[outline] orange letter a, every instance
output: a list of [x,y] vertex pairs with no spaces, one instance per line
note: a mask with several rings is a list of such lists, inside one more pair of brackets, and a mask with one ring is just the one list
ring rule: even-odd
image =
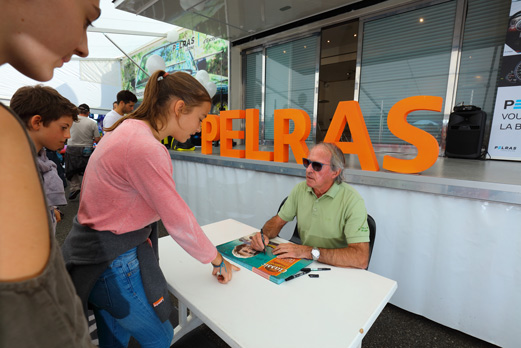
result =
[[[359,104],[355,101],[341,101],[338,105],[327,133],[323,142],[334,143],[346,154],[357,154],[362,170],[373,171],[379,171],[379,166],[374,151]],[[340,142],[340,139],[346,125],[348,122],[353,141],[351,142]]]

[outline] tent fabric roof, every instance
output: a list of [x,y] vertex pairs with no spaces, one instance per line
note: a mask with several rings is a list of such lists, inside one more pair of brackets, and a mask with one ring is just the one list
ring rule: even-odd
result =
[[[85,103],[89,105],[92,113],[100,113],[104,114],[112,109],[112,104],[116,97],[116,94],[121,90],[120,65],[119,61],[82,62],[74,60],[66,64],[61,68],[54,71],[54,77],[49,81],[41,84],[54,88],[62,95],[71,101],[74,105]],[[32,86],[42,83],[40,82],[29,78],[23,75],[7,64],[0,67],[0,101],[7,104],[17,89],[23,86]]]
[[[116,44],[128,54],[166,35],[169,31],[182,28],[167,23],[137,15],[128,12],[115,9],[114,5],[108,1],[100,1],[100,7],[102,11],[100,18],[92,24],[94,28],[90,28],[87,34],[88,38],[89,55],[87,59],[118,59],[124,57],[124,54],[109,41],[103,34],[96,31],[106,29],[111,32],[107,34]],[[112,32],[121,32],[129,34],[116,34]],[[148,33],[151,35],[140,35],[140,33]]]

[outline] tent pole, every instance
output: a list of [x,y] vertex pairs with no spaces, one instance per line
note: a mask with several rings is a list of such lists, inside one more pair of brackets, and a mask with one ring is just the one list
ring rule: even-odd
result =
[[132,63],[138,67],[143,73],[149,77],[151,76],[143,69],[125,52],[111,39],[109,38],[107,34],[103,33],[104,36],[117,48],[128,58],[130,59]]

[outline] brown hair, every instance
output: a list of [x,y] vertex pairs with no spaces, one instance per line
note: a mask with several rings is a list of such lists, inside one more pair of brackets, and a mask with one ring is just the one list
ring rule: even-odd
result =
[[126,104],[130,103],[131,102],[137,103],[137,98],[135,94],[128,90],[121,90],[117,95],[117,99],[114,103],[118,104],[122,101]]
[[22,120],[26,126],[29,126],[29,122],[32,117],[36,115],[40,115],[44,126],[48,126],[52,122],[64,116],[71,116],[75,122],[78,120],[78,111],[77,107],[51,87],[42,85],[37,85],[33,86],[27,86],[19,88],[12,97],[10,103],[10,107]]
[[189,74],[184,72],[176,72],[172,74],[168,74],[160,69],[151,75],[145,87],[144,96],[142,103],[136,110],[117,121],[113,126],[106,129],[106,131],[111,131],[118,127],[121,123],[127,119],[135,119],[147,121],[156,132],[166,126],[168,114],[167,111],[171,101],[176,100],[182,100],[186,104],[183,113],[189,113],[193,108],[201,105],[205,102],[212,102],[211,98],[204,86],[197,80]]

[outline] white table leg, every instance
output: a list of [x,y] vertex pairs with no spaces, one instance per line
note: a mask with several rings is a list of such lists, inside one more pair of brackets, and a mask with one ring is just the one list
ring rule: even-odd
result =
[[178,304],[179,308],[178,309],[178,314],[179,322],[178,326],[174,330],[174,336],[171,345],[173,344],[186,334],[199,326],[203,323],[199,318],[192,313],[188,314],[188,310],[187,306],[183,303],[179,301]]

